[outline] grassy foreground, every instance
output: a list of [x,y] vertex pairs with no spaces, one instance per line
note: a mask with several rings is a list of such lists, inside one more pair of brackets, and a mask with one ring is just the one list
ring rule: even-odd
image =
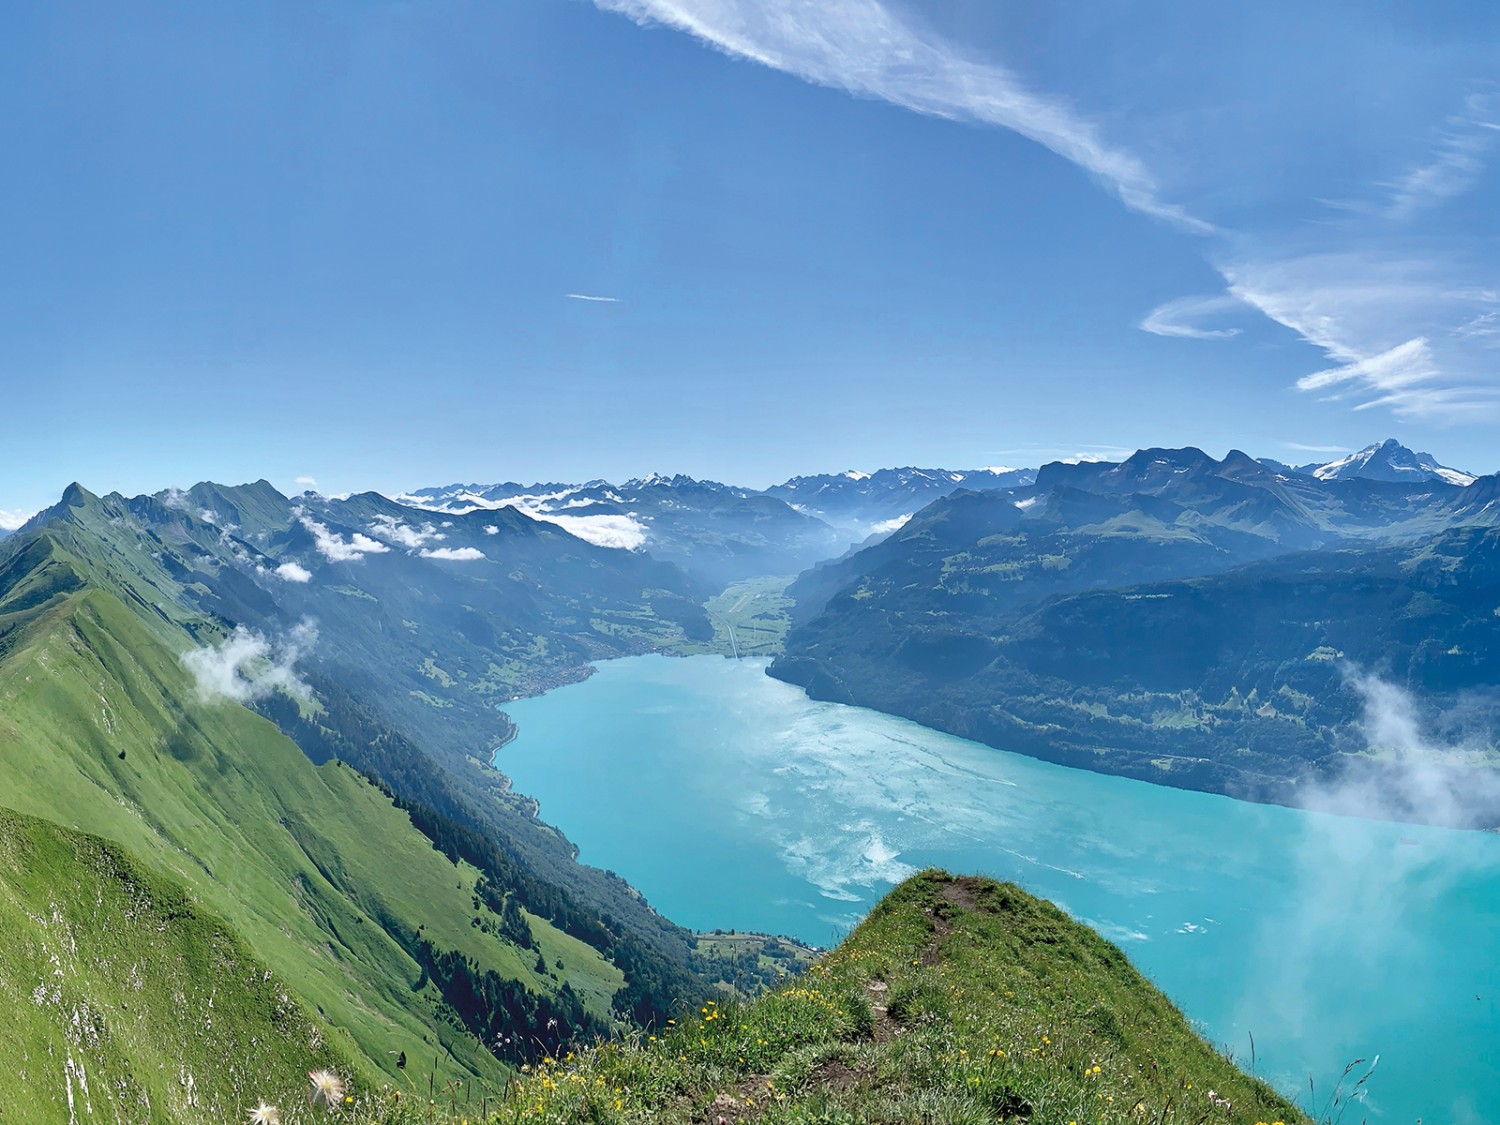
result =
[[72,1121],[185,1122],[235,1120],[252,1092],[274,1098],[286,1091],[300,1097],[301,1075],[311,1068],[350,1069],[353,1056],[325,1038],[323,1030],[230,929],[197,906],[180,885],[157,874],[111,843],[0,809],[0,1036],[7,1064],[0,1082],[0,1121],[22,1125]]
[[[743,1006],[709,1005],[682,1023],[529,1067],[500,1090],[430,1084],[415,1074],[404,1089],[352,1090],[340,1119],[370,1125],[551,1122],[812,1125],[1015,1122],[1031,1125],[1111,1125],[1305,1122],[1300,1110],[1210,1048],[1163,995],[1132,968],[1121,950],[1015,886],[927,871],[897,887],[843,943],[796,980]],[[322,1120],[325,1114],[300,1102],[279,1112],[279,1121]]]

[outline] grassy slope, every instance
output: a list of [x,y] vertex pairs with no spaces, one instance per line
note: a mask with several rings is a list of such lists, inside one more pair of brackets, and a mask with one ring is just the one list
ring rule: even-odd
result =
[[[0,1040],[6,1044],[6,1074],[0,1086],[0,1120],[18,1125],[90,1119],[164,1123],[235,1120],[259,1098],[300,1094],[300,1078],[313,1066],[348,1071],[348,1059],[232,932],[193,905],[178,885],[151,872],[112,844],[0,810]],[[281,1089],[266,1079],[278,1075]]]
[[352,1120],[367,1124],[417,1121],[739,1123],[826,1125],[1011,1122],[1039,1125],[1110,1125],[1305,1122],[1300,1110],[1209,1047],[1164,996],[1134,970],[1118,947],[1012,885],[928,871],[895,888],[847,940],[799,979],[743,1007],[707,1006],[691,1024],[565,1058],[530,1072],[498,1097],[461,1094],[452,1110],[388,1090],[361,1091]]
[[[455,866],[438,854],[389,800],[345,765],[315,766],[271,724],[234,703],[198,704],[182,664],[113,595],[94,591],[68,595],[10,634],[0,672],[0,803],[118,841],[155,869],[181,879],[198,899],[231,924],[300,997],[320,1010],[349,1053],[388,1068],[397,1049],[426,1059],[441,1045],[469,1072],[492,1078],[500,1073],[494,1058],[439,1013],[433,988],[414,994],[421,970],[390,935],[417,931],[440,948],[460,951],[499,974],[550,992],[561,983],[534,972],[535,957],[472,925],[474,870]],[[541,946],[579,975],[592,1008],[603,1015],[621,974],[595,952],[533,920]]]

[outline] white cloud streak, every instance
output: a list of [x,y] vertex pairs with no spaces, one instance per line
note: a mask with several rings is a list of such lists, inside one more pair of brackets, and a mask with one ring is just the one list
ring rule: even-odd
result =
[[0,508],[0,529],[9,531],[17,529],[30,519],[32,514],[20,509],[7,510]]
[[[1297,383],[1302,390],[1361,409],[1388,408],[1396,417],[1440,422],[1487,420],[1499,415],[1493,350],[1500,347],[1500,303],[1490,287],[1453,286],[1437,279],[1463,275],[1460,247],[1437,248],[1426,263],[1413,263],[1388,250],[1391,225],[1471,189],[1485,172],[1486,157],[1500,142],[1500,95],[1474,93],[1445,123],[1431,155],[1394,180],[1376,186],[1380,200],[1343,206],[1356,222],[1385,227],[1364,232],[1359,252],[1324,255],[1280,253],[1254,232],[1221,231],[1165,199],[1154,175],[1134,153],[1106,140],[1098,127],[1059,98],[1034,92],[1006,67],[973,58],[885,0],[594,0],[599,8],[683,32],[736,59],[748,60],[816,84],[939,118],[1006,128],[1028,138],[1092,174],[1131,208],[1189,231],[1231,237],[1238,262],[1220,269],[1230,286],[1224,295],[1186,297],[1157,306],[1139,324],[1158,336],[1197,340],[1228,340],[1242,329],[1211,320],[1243,302],[1323,350],[1329,362]],[[1420,265],[1427,276],[1401,277]],[[1348,244],[1349,228],[1336,226]]]
[[1185,297],[1166,302],[1152,310],[1139,325],[1142,330],[1159,336],[1203,340],[1232,338],[1242,332],[1239,327],[1219,328],[1204,328],[1199,321],[1227,311],[1244,308],[1243,301],[1228,294],[1205,297]]
[[193,677],[196,692],[201,702],[229,701],[248,703],[279,691],[303,700],[310,698],[311,688],[296,673],[295,664],[316,643],[317,631],[313,621],[303,621],[284,638],[273,640],[254,630],[239,626],[221,642],[193,649],[181,657],[183,665]]
[[1428,161],[1413,168],[1389,185],[1390,197],[1386,215],[1393,219],[1405,219],[1422,210],[1438,205],[1467,191],[1477,182],[1485,168],[1485,158],[1500,140],[1500,97],[1475,94],[1468,97],[1462,112],[1450,118],[1438,146]]
[[564,295],[568,299],[587,302],[604,303],[620,303],[620,298],[611,296],[583,294],[577,293],[569,293]]
[[1284,440],[1279,443],[1284,447],[1296,451],[1323,454],[1346,454],[1355,452],[1347,446],[1307,444]]
[[485,559],[485,554],[477,548],[471,547],[461,547],[457,548],[436,548],[424,549],[419,552],[422,558],[451,561],[475,561]]
[[1097,127],[1056,99],[1033,93],[1010,71],[998,65],[971,59],[930,31],[909,23],[880,0],[664,0],[595,0],[600,8],[624,14],[640,23],[656,23],[685,32],[731,56],[790,74],[811,83],[881,100],[921,114],[1011,129],[1087,171],[1108,187],[1131,209],[1199,234],[1214,229],[1179,206],[1164,201],[1154,177],[1136,156],[1105,141]]
[[1453,285],[1449,263],[1364,252],[1348,252],[1240,262],[1223,268],[1230,293],[1323,351],[1332,364],[1297,380],[1297,389],[1352,402],[1356,410],[1387,406],[1398,417],[1441,421],[1472,420],[1494,416],[1500,401],[1492,381],[1493,358],[1478,354],[1487,344],[1464,337],[1464,328],[1486,312],[1500,308],[1500,295],[1481,287]]

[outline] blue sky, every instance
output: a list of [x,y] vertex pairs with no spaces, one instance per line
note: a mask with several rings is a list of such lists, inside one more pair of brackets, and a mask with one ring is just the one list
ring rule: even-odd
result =
[[678,471],[758,486],[796,473],[914,463],[966,468],[1186,443],[1304,462],[1390,435],[1474,472],[1500,469],[1492,435],[1500,418],[1500,7],[1488,3],[1023,4],[989,0],[504,0],[490,3],[200,3],[16,7],[0,40],[0,243],[1,519],[38,508],[74,478],[101,492],[267,477],[283,489],[403,489],[458,480],[577,479]]

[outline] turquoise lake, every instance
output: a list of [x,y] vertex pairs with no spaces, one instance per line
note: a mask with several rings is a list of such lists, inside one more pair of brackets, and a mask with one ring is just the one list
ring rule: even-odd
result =
[[580,847],[582,861],[621,873],[673,920],[696,929],[734,928],[786,933],[823,946],[837,941],[896,880],[929,864],[1014,880],[1100,930],[1176,1001],[1205,1035],[1247,1065],[1254,1035],[1257,1073],[1309,1107],[1308,1075],[1315,1079],[1317,1116],[1349,1061],[1380,1057],[1364,1102],[1350,1107],[1344,1121],[1500,1122],[1500,837],[1347,818],[1258,805],[1059,767],[999,751],[868,710],[811,701],[798,689],[765,676],[763,661],[647,656],[600,663],[591,679],[506,706],[521,735],[496,755],[496,764]]

